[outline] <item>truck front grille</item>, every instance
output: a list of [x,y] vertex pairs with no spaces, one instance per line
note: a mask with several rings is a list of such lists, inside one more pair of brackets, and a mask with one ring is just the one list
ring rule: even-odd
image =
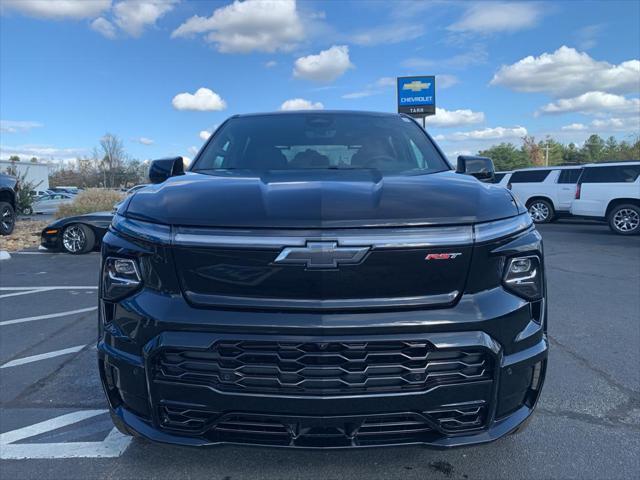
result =
[[[214,442],[307,447],[337,447],[386,445],[416,443],[432,441],[448,433],[471,431],[483,426],[486,419],[486,406],[482,401],[465,406],[439,410],[435,417],[429,412],[405,412],[347,417],[292,417],[241,412],[219,413],[181,407],[163,406],[159,409],[161,427],[166,431],[195,436],[205,437]],[[443,422],[463,417],[466,424],[456,423],[453,427]]]
[[156,381],[210,386],[220,391],[298,395],[334,395],[387,393],[426,390],[438,385],[491,380],[493,370],[492,357],[481,349],[437,349],[427,341],[381,341],[309,343],[297,343],[255,340],[220,340],[206,350],[164,349],[156,357],[153,376]]

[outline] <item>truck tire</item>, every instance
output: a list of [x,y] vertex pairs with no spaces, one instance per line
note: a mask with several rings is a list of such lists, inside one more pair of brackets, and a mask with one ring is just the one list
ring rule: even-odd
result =
[[536,199],[529,202],[527,206],[529,213],[531,216],[534,223],[549,223],[554,219],[555,215],[555,211],[553,205],[549,201],[542,199]]
[[9,235],[13,232],[15,225],[15,212],[13,208],[10,203],[6,202],[0,202],[0,235]]
[[607,219],[611,230],[615,233],[623,235],[632,235],[640,233],[640,208],[638,205],[630,204],[621,204],[616,206],[610,211]]

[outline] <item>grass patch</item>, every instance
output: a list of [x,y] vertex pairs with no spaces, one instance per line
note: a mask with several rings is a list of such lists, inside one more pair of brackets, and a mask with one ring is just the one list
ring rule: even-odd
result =
[[56,218],[60,218],[102,211],[111,211],[116,203],[124,198],[124,193],[111,190],[94,188],[85,190],[77,195],[72,203],[60,206],[55,215]]
[[11,252],[20,251],[32,247],[38,247],[40,244],[40,234],[42,230],[47,224],[49,222],[41,221],[28,221],[17,221],[14,230],[11,235],[5,236],[0,236],[0,250],[5,250]]

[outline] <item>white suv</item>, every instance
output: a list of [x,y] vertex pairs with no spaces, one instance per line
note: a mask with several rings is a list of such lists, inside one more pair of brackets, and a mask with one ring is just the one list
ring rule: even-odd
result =
[[569,166],[537,167],[518,170],[507,174],[500,180],[499,184],[507,187],[526,205],[532,218],[535,223],[545,223],[550,222],[560,216],[569,214],[575,191],[575,186],[582,170],[582,166]]
[[616,163],[594,164],[585,165],[576,187],[575,196],[571,206],[571,213],[578,216],[593,217],[607,221],[612,231],[616,233],[627,235],[640,233],[640,162],[618,162]]

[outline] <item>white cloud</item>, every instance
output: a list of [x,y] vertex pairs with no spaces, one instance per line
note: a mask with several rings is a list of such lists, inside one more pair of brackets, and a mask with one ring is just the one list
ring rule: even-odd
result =
[[395,87],[396,85],[396,78],[394,77],[382,77],[377,80],[373,84],[377,87]]
[[485,117],[484,112],[475,112],[469,109],[462,109],[450,111],[442,108],[437,107],[435,115],[426,117],[425,122],[427,126],[448,128],[449,127],[460,127],[458,126],[480,123],[484,121]]
[[[198,152],[199,149],[195,146],[192,146],[188,148],[188,152],[192,155],[190,156],[195,156]],[[189,162],[190,164],[190,161]]]
[[363,90],[349,93],[342,95],[342,98],[347,99],[355,99],[367,97],[382,94],[391,87],[396,87],[396,77],[382,77],[372,83],[367,85]]
[[97,16],[111,7],[111,0],[94,0],[90,1],[64,0],[2,0],[1,9],[14,10],[33,17],[57,20],[92,18]]
[[193,16],[177,28],[172,34],[172,38],[181,37],[190,37],[196,34],[206,34],[207,40],[215,43],[219,51],[225,53],[248,53],[253,51],[272,52],[280,50],[289,51],[304,38],[305,32],[297,10],[295,0],[248,0],[241,2],[236,0],[232,4],[216,9],[210,17]]
[[118,3],[113,7],[114,21],[125,32],[134,37],[139,37],[147,26],[151,25],[155,25],[156,21],[172,9],[178,0],[126,0]]
[[455,32],[491,33],[502,32],[512,32],[532,27],[537,24],[542,15],[543,8],[542,4],[535,3],[513,2],[477,2],[468,7],[461,19],[448,27],[448,30]]
[[43,127],[43,124],[33,121],[22,121],[0,120],[0,132],[11,133],[27,132],[34,128],[38,128]]
[[295,62],[293,72],[294,76],[314,81],[327,83],[333,81],[345,73],[348,69],[353,67],[349,57],[349,49],[347,45],[335,46],[322,51],[318,54],[298,58]]
[[91,28],[101,34],[105,37],[111,39],[116,38],[116,30],[113,24],[109,21],[103,17],[99,17],[94,20],[91,24]]
[[546,114],[560,114],[574,112],[597,115],[612,114],[638,114],[640,111],[640,99],[636,98],[628,99],[622,96],[599,91],[593,91],[582,94],[576,97],[561,99],[543,106],[537,113]]
[[521,126],[517,126],[515,127],[488,127],[484,129],[462,132],[457,132],[446,136],[446,140],[460,141],[467,140],[494,140],[515,139],[523,137],[528,133],[526,128]]
[[636,116],[623,118],[615,118],[615,117],[603,119],[596,119],[591,122],[591,127],[596,130],[608,132],[615,131],[629,131],[637,133],[635,134],[640,134],[640,115]]
[[146,137],[140,137],[135,140],[135,141],[143,145],[152,145],[154,142],[155,141],[151,139]]
[[379,91],[373,90],[361,90],[363,91],[358,91],[345,94],[341,96],[341,98],[346,99],[357,99],[377,95],[383,92]]
[[582,131],[587,129],[588,127],[585,125],[581,123],[573,123],[561,127],[561,130],[566,131]]
[[320,102],[314,102],[304,99],[298,98],[286,100],[280,107],[280,110],[319,110],[324,108],[324,105]]
[[597,37],[601,34],[604,29],[604,25],[600,24],[596,24],[583,27],[578,30],[575,35],[579,48],[586,50],[593,48],[597,43]]
[[488,54],[485,46],[481,44],[476,44],[463,53],[440,59],[433,59],[417,57],[407,58],[400,63],[402,67],[412,70],[419,70],[435,67],[439,69],[445,68],[458,69],[463,69],[472,66],[486,64],[488,59]]
[[568,95],[578,95],[586,92],[599,90],[621,93],[640,92],[640,60],[629,60],[616,65],[603,61],[597,61],[587,54],[568,47],[563,46],[552,53],[544,53],[538,57],[528,56],[511,65],[502,66],[494,76],[490,83],[492,85],[501,85],[522,92],[547,92],[555,96]]
[[16,146],[0,145],[0,159],[6,160],[13,155],[19,156],[22,160],[36,157],[42,160],[49,160],[57,162],[67,162],[89,154],[89,150],[85,148],[60,148],[47,145],[24,145]]
[[211,111],[217,111],[224,110],[227,106],[225,101],[215,92],[207,88],[200,88],[193,94],[184,92],[176,95],[172,100],[172,104],[175,109],[180,110]]
[[272,68],[276,66],[277,66],[277,62],[275,60],[271,60],[266,62],[265,62],[264,66],[267,68]]
[[212,132],[205,130],[203,130],[199,132],[199,138],[205,141],[208,140],[212,133]]
[[459,83],[459,79],[456,76],[447,74],[436,75],[436,85],[438,89],[444,89],[449,88],[455,84]]
[[424,35],[424,25],[419,24],[393,24],[362,31],[351,36],[349,40],[355,44],[365,46],[374,46],[384,44],[393,44],[415,39]]

